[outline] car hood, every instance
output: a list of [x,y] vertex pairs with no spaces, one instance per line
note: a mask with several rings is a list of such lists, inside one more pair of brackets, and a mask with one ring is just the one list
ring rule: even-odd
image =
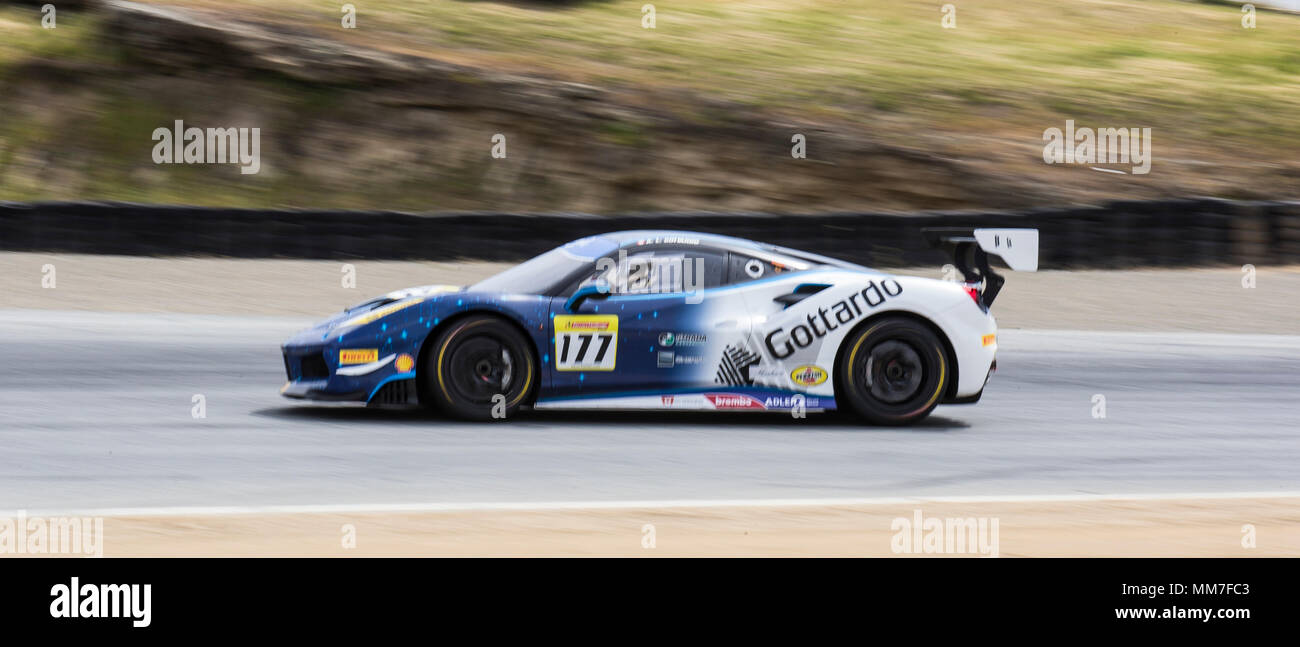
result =
[[[383,310],[404,301],[423,301],[438,295],[463,291],[465,286],[436,284],[400,289],[387,293],[379,297],[373,298],[334,314],[306,329],[295,334],[289,343],[298,343],[322,339],[326,337],[334,330],[353,320],[363,320],[371,316],[382,318],[385,314]],[[349,327],[364,324],[350,324]]]

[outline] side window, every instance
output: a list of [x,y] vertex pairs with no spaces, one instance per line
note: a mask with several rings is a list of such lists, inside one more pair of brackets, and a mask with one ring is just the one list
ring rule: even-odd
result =
[[743,254],[733,252],[729,255],[730,259],[729,263],[728,284],[738,284],[770,277],[785,272],[788,268],[765,260]]
[[598,269],[574,288],[592,285],[606,285],[612,294],[648,294],[688,292],[716,287],[723,284],[726,267],[725,256],[717,251],[685,248],[672,248],[637,251],[622,258],[621,263],[616,259],[608,259],[604,264],[604,271]]

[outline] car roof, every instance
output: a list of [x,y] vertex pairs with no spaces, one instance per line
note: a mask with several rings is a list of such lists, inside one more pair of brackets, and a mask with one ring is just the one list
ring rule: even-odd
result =
[[627,230],[601,234],[601,236],[616,241],[619,247],[625,247],[656,243],[669,243],[680,241],[690,244],[701,244],[731,249],[771,249],[769,245],[746,239],[730,236],[679,230]]
[[848,269],[865,270],[870,268],[837,259],[799,250],[726,235],[676,230],[626,230],[601,234],[597,237],[614,242],[618,248],[623,248],[651,244],[671,244],[675,243],[704,245],[730,251],[753,252],[764,252],[797,258],[806,261]]

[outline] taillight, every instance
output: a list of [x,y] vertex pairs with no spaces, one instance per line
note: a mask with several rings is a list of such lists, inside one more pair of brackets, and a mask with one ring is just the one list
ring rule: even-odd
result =
[[979,306],[981,296],[979,286],[981,284],[968,282],[961,285],[963,289],[972,299]]

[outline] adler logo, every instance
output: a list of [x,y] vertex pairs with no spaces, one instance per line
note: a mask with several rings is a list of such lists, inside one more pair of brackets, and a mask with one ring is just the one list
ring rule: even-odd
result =
[[888,297],[898,297],[904,288],[895,280],[886,278],[877,285],[875,281],[868,281],[866,287],[827,307],[820,307],[806,315],[806,322],[795,325],[788,332],[782,326],[766,334],[764,340],[767,350],[772,357],[779,360],[793,355],[797,348],[806,348],[830,332],[861,317],[866,312],[884,303]]

